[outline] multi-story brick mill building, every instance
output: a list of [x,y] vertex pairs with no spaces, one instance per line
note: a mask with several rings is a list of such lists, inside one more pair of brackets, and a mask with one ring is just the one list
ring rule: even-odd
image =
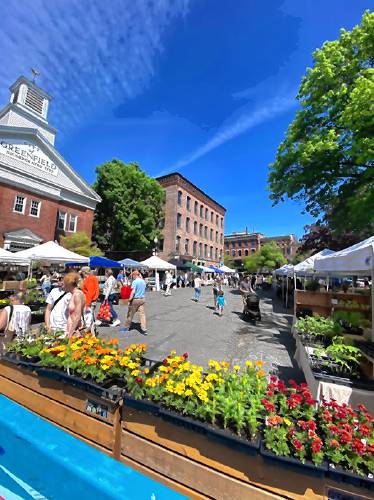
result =
[[47,121],[48,109],[51,97],[33,82],[21,76],[10,88],[11,93],[10,101],[0,112],[0,246],[15,251],[31,247],[49,240],[59,240],[61,235],[68,235],[81,230],[91,236],[93,216],[96,204],[101,201],[99,196],[73,169],[58,152],[54,146],[56,131]]
[[225,254],[230,256],[233,261],[238,264],[246,257],[258,251],[263,245],[274,240],[281,249],[288,260],[292,260],[296,253],[299,244],[297,239],[293,234],[280,236],[267,237],[261,233],[256,232],[250,233],[247,230],[243,232],[235,232],[224,237]]
[[158,182],[162,185],[166,192],[165,211],[165,216],[162,229],[164,239],[159,243],[158,254],[163,260],[178,259],[206,265],[219,265],[223,258],[224,236],[224,221],[226,209],[179,173],[173,173],[157,178]]

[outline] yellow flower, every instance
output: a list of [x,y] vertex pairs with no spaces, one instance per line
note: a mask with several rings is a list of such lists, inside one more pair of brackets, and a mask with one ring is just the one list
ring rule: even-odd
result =
[[136,369],[132,371],[131,374],[133,376],[138,376],[140,374],[140,370]]
[[148,374],[150,370],[148,369],[150,368],[145,368],[144,370],[144,374]]
[[101,367],[103,370],[107,370],[111,367],[110,366],[106,364],[102,364]]
[[193,391],[191,389],[187,389],[187,391],[186,389],[184,395],[188,397],[193,395]]
[[238,365],[234,365],[233,368],[235,371],[239,371],[240,370],[240,366]]
[[255,361],[256,366],[261,368],[264,364],[265,363],[261,360],[256,360],[258,361]]
[[266,372],[263,370],[259,370],[256,372],[256,376],[257,378],[261,378],[265,376],[266,376]]
[[252,367],[253,365],[252,361],[248,360],[247,360],[245,364],[246,364],[247,367]]
[[56,356],[61,357],[65,357],[66,355],[66,353],[65,352],[61,352]]

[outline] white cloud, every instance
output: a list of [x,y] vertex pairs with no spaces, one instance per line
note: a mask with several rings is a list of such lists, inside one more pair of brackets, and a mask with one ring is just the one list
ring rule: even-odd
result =
[[0,27],[0,42],[2,63],[0,67],[0,103],[6,103],[9,97],[8,86],[22,74],[29,77],[31,65],[42,73],[37,83],[56,98],[51,105],[51,123],[64,132],[79,125],[107,105],[130,99],[142,92],[148,85],[154,73],[156,56],[163,50],[162,36],[169,25],[177,18],[186,15],[189,0],[112,0],[105,2],[101,0],[9,0],[2,7],[2,19]]
[[294,97],[289,96],[285,97],[276,97],[251,110],[248,104],[241,108],[239,114],[237,111],[229,120],[225,122],[214,136],[187,156],[176,163],[169,169],[162,172],[158,175],[164,175],[169,172],[183,168],[213,150],[225,143],[255,127],[296,106],[296,102]]

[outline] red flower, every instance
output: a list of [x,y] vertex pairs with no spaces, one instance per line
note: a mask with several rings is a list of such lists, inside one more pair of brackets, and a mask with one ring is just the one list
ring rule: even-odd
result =
[[296,380],[291,379],[290,378],[288,382],[289,384],[293,389],[298,390],[299,386],[298,385],[295,381]]
[[307,423],[310,430],[315,431],[317,427],[315,422],[313,420],[309,420]]
[[331,422],[332,420],[332,415],[329,410],[324,410],[322,416],[323,414],[323,419],[327,422]]
[[313,441],[311,447],[313,453],[317,453],[320,452],[322,447],[322,443],[320,439],[317,439]]
[[265,399],[264,399],[261,401],[263,405],[268,412],[274,412],[275,410],[275,405],[267,400]]
[[337,434],[339,433],[339,429],[336,425],[332,424],[328,426],[329,431],[333,434]]
[[339,442],[337,440],[333,439],[331,441],[330,439],[329,445],[334,448],[339,448],[340,446]]
[[344,430],[342,431],[340,431],[340,440],[343,444],[348,443],[352,441],[352,434]]
[[366,446],[365,445],[360,439],[355,438],[352,442],[352,450],[356,452],[358,455],[362,455],[365,451]]
[[183,358],[186,359],[188,358],[188,353],[185,352],[183,355]]
[[295,438],[292,442],[293,446],[299,451],[301,451],[303,448],[303,446],[300,440],[296,439]]
[[368,411],[367,410],[366,408],[363,404],[359,404],[357,407],[357,408],[359,411],[364,413]]
[[166,359],[165,359],[162,361],[163,365],[167,365],[168,364],[168,360]]
[[291,394],[290,398],[287,400],[287,404],[289,408],[293,409],[300,405],[302,401],[302,397],[298,394]]
[[275,384],[278,380],[277,376],[273,375],[271,375],[270,378],[270,382],[274,384],[274,382]]
[[278,389],[282,394],[283,392],[283,394],[287,392],[287,388],[284,382],[280,380],[278,382]]
[[274,392],[272,390],[268,390],[266,393],[266,394],[268,397],[272,397],[274,396]]
[[137,377],[136,376],[135,381],[137,384],[141,384],[143,381],[141,377]]

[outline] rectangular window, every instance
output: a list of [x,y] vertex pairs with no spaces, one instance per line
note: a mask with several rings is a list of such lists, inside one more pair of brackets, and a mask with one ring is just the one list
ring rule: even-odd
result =
[[197,235],[197,223],[195,220],[194,225],[194,234]]
[[193,243],[193,256],[196,257],[197,253],[197,243],[195,240]]
[[178,205],[181,206],[182,204],[182,192],[180,191],[178,191]]
[[189,241],[187,238],[185,241],[185,250],[184,248],[185,252],[184,251],[185,255],[188,255],[189,253]]
[[182,215],[178,213],[177,216],[177,228],[181,228],[182,216]]
[[202,243],[199,243],[199,247],[197,248],[199,248],[199,252],[198,256],[201,257],[202,257]]
[[210,253],[209,256],[212,260],[213,258],[213,248],[211,245],[210,249]]
[[213,241],[213,229],[210,229],[210,240]]
[[70,215],[69,230],[71,232],[76,232],[77,222],[77,215],[72,215],[74,214]]
[[207,244],[204,244],[204,258],[207,258],[208,251],[208,247]]
[[220,244],[223,244],[223,236],[221,232],[220,237]]
[[204,225],[200,224],[199,229],[199,234],[202,238],[203,234],[203,226]]
[[191,199],[188,195],[187,197],[186,202],[186,207],[189,212],[191,209]]
[[66,214],[65,212],[59,211],[58,218],[58,229],[61,230],[65,230],[66,218]]
[[215,240],[218,244],[218,231],[216,231],[216,240]]
[[216,215],[216,223],[217,227],[219,223],[219,217],[220,216]]
[[190,232],[190,219],[188,216],[186,219],[186,232]]
[[202,219],[203,216],[204,208],[202,204],[200,207],[200,216]]
[[221,228],[223,228],[223,218],[221,218]]
[[218,250],[219,249],[215,248],[215,259],[217,262],[218,258]]
[[180,244],[181,238],[182,237],[178,236],[176,238],[176,251],[179,252],[180,250]]
[[209,212],[208,208],[206,208],[205,211],[205,219],[208,220]]
[[31,200],[30,211],[29,216],[39,217],[40,213],[40,208],[41,202],[36,200]]
[[198,203],[199,202],[195,201],[194,206],[194,214],[197,215],[198,215]]
[[16,195],[15,199],[14,208],[14,212],[21,213],[23,214],[24,212],[26,202],[26,198],[25,197],[20,195]]
[[158,243],[158,251],[162,252],[164,248],[164,240],[165,239],[161,238]]
[[204,236],[206,240],[208,237],[208,229],[206,225],[204,228]]

